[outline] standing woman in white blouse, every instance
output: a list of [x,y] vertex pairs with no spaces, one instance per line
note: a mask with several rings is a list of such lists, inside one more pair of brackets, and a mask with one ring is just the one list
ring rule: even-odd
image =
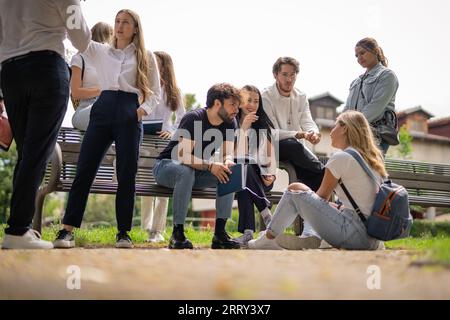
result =
[[[186,112],[181,91],[178,87],[174,71],[173,61],[168,53],[160,51],[154,51],[157,60],[160,77],[160,81],[162,94],[160,102],[149,116],[144,117],[144,120],[163,119],[162,131],[160,133],[161,138],[170,139],[177,128],[182,118]],[[167,197],[141,197],[141,227],[149,233],[149,242],[160,242],[164,241],[163,235],[166,224],[166,220],[169,201]],[[175,112],[175,123],[173,123],[172,118]]]
[[80,227],[83,217],[90,189],[102,160],[109,147],[115,141],[118,185],[116,196],[116,215],[118,231],[116,238],[116,247],[123,248],[129,248],[133,246],[128,233],[131,229],[135,198],[135,180],[138,166],[139,146],[142,129],[141,119],[145,115],[150,114],[159,102],[160,92],[159,74],[154,55],[145,49],[142,26],[138,15],[133,11],[125,9],[118,12],[115,19],[113,40],[112,45],[102,44],[91,41],[89,47],[83,54],[93,61],[96,67],[98,79],[102,90],[101,95],[92,107],[89,124],[81,146],[77,167],[77,173],[70,192],[62,229],[58,234],[53,246],[61,248],[70,248],[76,246],[72,230]]
[[[71,78],[71,93],[72,101],[78,102],[73,104],[75,112],[72,118],[72,125],[76,128],[80,130],[86,131],[89,121],[91,109],[93,104],[97,99],[101,92],[100,84],[99,84],[95,65],[88,58],[81,53],[78,53],[72,57],[71,64],[72,75]],[[103,43],[110,43],[113,33],[113,27],[104,22],[99,22],[91,28],[92,41]]]

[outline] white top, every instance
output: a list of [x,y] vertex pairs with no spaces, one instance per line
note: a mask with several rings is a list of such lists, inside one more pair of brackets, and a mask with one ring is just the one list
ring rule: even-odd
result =
[[318,133],[319,129],[313,119],[310,111],[308,99],[304,93],[295,88],[292,90],[290,97],[285,97],[279,94],[276,84],[263,90],[262,95],[264,109],[270,119],[273,123],[275,128],[275,134],[278,135],[279,140],[294,138],[298,131],[313,131]]
[[[57,52],[64,58],[65,52],[63,41],[67,34],[74,47],[83,52],[88,46],[91,37],[91,33],[82,15],[79,0],[22,0],[18,1],[4,0],[0,0],[0,63],[10,58],[26,54],[32,51],[51,50]],[[79,26],[72,28],[74,21],[79,22]],[[76,21],[74,19],[75,9],[78,14]]]
[[[326,165],[332,174],[337,179],[342,179],[342,181],[354,200],[361,210],[364,216],[368,217],[371,213],[375,198],[378,191],[378,187],[373,180],[372,180],[353,156],[343,151],[338,151],[330,157]],[[351,203],[346,196],[339,184],[338,184],[335,190],[338,197],[345,207],[349,209],[354,209]],[[379,183],[382,184],[382,179],[379,173],[374,170],[372,170],[375,176],[379,179]]]
[[177,129],[182,118],[186,112],[183,99],[183,95],[181,95],[180,104],[174,113],[176,117],[174,124],[171,117],[173,113],[170,108],[166,103],[166,95],[165,91],[163,87],[160,88],[162,93],[160,101],[158,104],[148,116],[143,117],[143,120],[148,120],[161,119],[163,120],[162,131],[168,131],[174,133],[176,129]]
[[[87,49],[83,54],[84,57],[88,57],[96,68],[99,82],[102,90],[111,90],[116,91],[120,90],[126,92],[136,93],[142,99],[142,92],[136,85],[137,73],[136,48],[133,43],[129,44],[125,49],[117,49],[107,44],[103,44],[91,41]],[[145,110],[147,114],[151,114],[152,110],[159,104],[161,91],[159,73],[156,60],[154,54],[148,50],[150,69],[148,75],[150,89],[153,93],[139,106]]]
[[[86,56],[87,57],[83,56],[83,57],[85,64],[84,73],[82,81],[82,87],[85,88],[99,87],[100,86],[98,78],[96,69],[92,62],[90,58]],[[79,68],[81,71],[83,66],[82,61],[81,55],[82,54],[78,53],[72,57],[71,64],[72,68],[74,66]]]

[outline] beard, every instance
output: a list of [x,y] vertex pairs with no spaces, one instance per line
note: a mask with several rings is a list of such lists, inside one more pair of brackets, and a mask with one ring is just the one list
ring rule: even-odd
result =
[[229,124],[233,122],[234,117],[230,117],[230,115],[228,114],[223,106],[224,105],[222,105],[218,112],[218,116],[219,116],[221,120]]
[[279,90],[280,91],[284,93],[289,94],[291,93],[293,89],[293,85],[292,84],[290,85],[286,85],[278,83],[277,85]]

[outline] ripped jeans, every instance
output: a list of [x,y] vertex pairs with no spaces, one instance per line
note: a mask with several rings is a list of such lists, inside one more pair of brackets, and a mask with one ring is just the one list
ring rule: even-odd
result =
[[359,250],[376,250],[380,244],[379,240],[373,238],[368,235],[365,226],[354,210],[350,209],[339,210],[333,207],[325,200],[321,198],[311,190],[302,192],[293,192],[286,190],[278,205],[268,228],[275,236],[283,232],[288,226],[292,224],[297,215],[299,215],[314,228],[315,231],[327,242],[331,245],[336,248]]

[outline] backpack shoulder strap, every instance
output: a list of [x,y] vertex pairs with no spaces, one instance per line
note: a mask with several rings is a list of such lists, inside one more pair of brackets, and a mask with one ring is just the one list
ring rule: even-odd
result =
[[343,151],[349,154],[360,164],[363,169],[374,182],[378,185],[379,185],[379,181],[378,180],[373,173],[359,153],[353,149],[348,148]]
[[82,62],[81,79],[83,82],[84,77],[85,67],[85,61],[82,55],[80,53],[80,55]]
[[339,179],[338,182],[348,199],[352,205],[355,211],[363,222],[367,221],[366,220],[365,216],[362,213],[359,207],[356,203],[348,190],[345,186],[341,179]]

